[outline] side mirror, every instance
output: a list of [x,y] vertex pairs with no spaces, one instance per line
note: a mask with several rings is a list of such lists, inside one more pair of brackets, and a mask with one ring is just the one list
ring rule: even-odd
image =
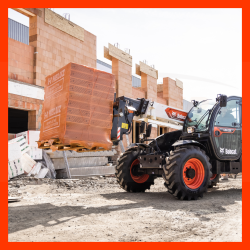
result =
[[147,124],[146,133],[146,137],[150,137],[151,134],[152,124]]
[[220,107],[226,107],[227,105],[227,97],[228,96],[225,95],[221,96],[220,101]]
[[220,107],[226,107],[227,105],[227,96],[225,95],[217,95],[216,101],[219,101],[220,105]]
[[194,100],[192,100],[194,108],[195,107],[197,107],[198,103],[198,101]]
[[142,121],[140,124],[139,131],[140,129],[140,134],[144,133],[145,129],[145,121]]

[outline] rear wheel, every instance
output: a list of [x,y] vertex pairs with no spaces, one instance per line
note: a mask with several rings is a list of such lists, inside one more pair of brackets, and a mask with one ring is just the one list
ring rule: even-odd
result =
[[164,168],[164,173],[165,185],[168,189],[169,193],[173,194],[176,198],[186,200],[196,200],[200,197],[203,197],[203,193],[207,192],[207,187],[209,183],[211,165],[209,161],[209,157],[205,153],[205,152],[198,147],[190,146],[183,148],[179,148],[173,151],[171,151],[170,156],[166,160],[166,165]]
[[212,188],[218,184],[216,183],[218,183],[220,178],[220,174],[212,174],[212,176],[210,178],[210,185],[209,183],[208,188]]
[[118,161],[115,174],[118,182],[123,189],[129,192],[145,192],[146,189],[150,189],[150,186],[154,184],[154,176],[142,173],[138,171],[140,167],[140,163],[138,159],[137,160],[138,155],[138,151],[135,149],[129,149],[124,153]]

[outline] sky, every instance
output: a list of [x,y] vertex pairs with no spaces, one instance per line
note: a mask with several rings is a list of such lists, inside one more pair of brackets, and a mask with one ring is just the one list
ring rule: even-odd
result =
[[[111,64],[109,60],[104,58],[104,46],[108,47],[108,43],[114,44],[119,43],[121,49],[123,50],[128,48],[133,59],[132,74],[137,76],[135,73],[135,64],[146,59],[148,65],[153,65],[157,69],[159,74],[158,83],[162,83],[164,77],[176,78],[183,81],[183,98],[189,101],[194,99],[200,101],[204,99],[212,99],[216,98],[217,94],[221,94],[242,96],[242,9],[87,9],[55,8],[52,10],[61,15],[69,12],[71,21],[97,36],[97,57],[98,59]],[[13,19],[29,27],[29,19],[13,10],[9,9],[9,18]]]

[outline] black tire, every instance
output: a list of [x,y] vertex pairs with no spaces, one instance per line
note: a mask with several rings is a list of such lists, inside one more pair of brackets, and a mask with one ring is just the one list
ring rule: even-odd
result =
[[[145,175],[144,177],[145,181],[141,183],[136,182],[133,178],[137,177],[132,175],[130,169],[140,167],[136,164],[132,166],[132,163],[136,162],[138,155],[139,154],[137,150],[132,148],[132,149],[127,150],[120,158],[116,167],[116,170],[115,175],[117,179],[118,184],[125,190],[128,192],[145,192],[146,189],[150,189],[150,186],[154,184],[154,175],[149,175],[147,179]],[[142,174],[138,174],[138,177],[143,176]],[[140,180],[143,181],[143,179]]]
[[212,188],[218,184],[216,183],[218,183],[220,178],[220,174],[217,174],[215,178],[212,178],[215,176],[212,175],[211,179],[210,177],[210,181],[208,187],[208,188]]
[[[209,157],[207,156],[205,152],[198,147],[192,146],[188,146],[186,147],[178,148],[170,152],[170,156],[166,160],[166,166],[164,166],[164,172],[163,177],[165,181],[165,185],[168,189],[168,192],[175,196],[176,198],[184,200],[197,200],[200,196],[201,198],[206,191],[207,193],[207,188],[209,183],[211,172],[212,167],[209,161]],[[188,174],[186,172],[191,170],[186,168],[188,164],[184,165],[191,160],[198,162],[199,166],[203,173],[198,176],[202,176],[199,181],[197,177],[196,172],[192,170],[192,177],[190,172],[190,177],[185,176],[185,181],[183,176]],[[190,188],[190,185],[186,184],[187,178],[191,178],[188,180],[198,180],[195,184],[195,188]],[[183,169],[185,165],[185,170]]]

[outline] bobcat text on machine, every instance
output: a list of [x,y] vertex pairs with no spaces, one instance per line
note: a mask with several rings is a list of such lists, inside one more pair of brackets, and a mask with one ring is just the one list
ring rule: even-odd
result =
[[[242,98],[234,96],[228,97],[224,95],[219,95],[215,100],[206,100],[199,102],[193,101],[194,105],[186,116],[179,114],[180,122],[184,117],[183,129],[163,134],[155,139],[149,139],[152,125],[142,121],[140,127],[140,133],[141,143],[131,144],[129,149],[124,152],[119,159],[116,168],[116,177],[118,182],[122,188],[129,192],[143,192],[154,184],[154,178],[162,176],[165,181],[165,185],[170,193],[179,199],[190,200],[195,200],[202,196],[206,192],[208,187],[213,187],[219,180],[220,173],[231,173],[236,174],[242,171]],[[121,115],[127,124],[131,124],[133,117],[133,112],[128,111],[125,117]],[[123,125],[116,125],[121,122],[113,122],[113,134],[117,134],[117,130]],[[114,107],[114,120],[119,117],[119,109]],[[138,100],[138,105],[151,106],[144,100]],[[145,109],[136,115],[146,114]],[[127,133],[130,128],[126,128],[121,134]],[[146,144],[147,140],[151,143]]]

